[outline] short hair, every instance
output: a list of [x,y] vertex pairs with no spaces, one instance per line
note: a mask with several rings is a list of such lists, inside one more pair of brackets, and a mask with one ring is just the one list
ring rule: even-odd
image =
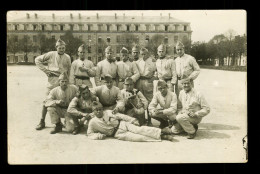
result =
[[96,101],[93,101],[92,106],[92,110],[95,110],[97,108],[103,108],[103,106],[100,102]]

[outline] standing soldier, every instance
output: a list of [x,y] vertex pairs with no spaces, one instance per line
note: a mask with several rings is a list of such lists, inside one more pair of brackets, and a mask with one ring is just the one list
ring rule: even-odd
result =
[[166,57],[166,49],[165,45],[161,44],[157,49],[157,53],[159,57],[159,59],[157,59],[156,64],[157,72],[159,80],[164,80],[167,84],[170,91],[174,92],[174,85],[175,85],[177,80],[177,76],[176,72],[175,63],[174,59],[170,58],[171,57]]
[[138,46],[135,45],[132,49],[132,51],[133,61],[137,61],[139,58],[139,50]]
[[185,54],[184,49],[184,45],[180,42],[178,42],[176,46],[176,50],[179,57],[178,56],[175,60],[176,64],[176,70],[178,78],[178,81],[176,87],[176,94],[178,95],[181,89],[183,88],[180,82],[180,80],[184,79],[185,78],[189,78],[191,81],[192,87],[194,87],[194,83],[193,80],[195,80],[198,76],[200,72],[200,68],[195,59],[195,58],[187,54]]
[[139,79],[140,75],[139,71],[135,63],[134,62],[130,62],[129,59],[128,54],[128,50],[124,47],[120,50],[120,54],[122,61],[118,62],[117,65],[118,83],[118,87],[120,90],[124,88],[124,82],[127,77],[131,77],[134,83]]
[[[136,85],[138,90],[145,96],[148,101],[148,103],[150,103],[153,97],[153,90],[154,86],[153,85],[153,81],[156,79],[155,74],[156,68],[155,61],[153,61],[153,58],[149,57],[148,52],[149,51],[145,48],[141,48],[140,51],[140,57],[136,62],[138,68],[140,73],[140,77]],[[151,118],[147,109],[147,113],[148,120],[147,124],[149,125],[153,125],[151,123]]]
[[108,74],[112,76],[113,84],[115,86],[117,86],[116,78],[117,74],[117,66],[113,57],[112,56],[113,51],[111,46],[109,46],[105,49],[105,53],[106,59],[103,60],[98,63],[97,66],[95,80],[96,86],[99,86],[104,84],[104,76]]
[[[45,54],[37,57],[35,61],[36,66],[48,76],[48,82],[46,95],[48,95],[50,91],[51,90],[56,87],[59,86],[59,81],[58,79],[60,74],[65,72],[65,73],[69,74],[71,66],[71,60],[69,55],[65,54],[65,50],[66,46],[65,42],[59,39],[56,43],[56,50],[58,51],[52,51]],[[45,126],[45,119],[47,111],[47,109],[43,104],[41,120],[39,124],[38,126],[37,124],[36,130],[40,130],[44,128]],[[47,69],[44,65],[44,63],[47,63]]]
[[90,80],[90,77],[94,77],[95,76],[95,72],[94,65],[90,60],[85,59],[85,48],[83,43],[78,49],[78,51],[79,59],[78,59],[74,61],[73,62],[71,66],[70,77],[70,83],[79,86],[83,84],[87,85],[90,88],[94,87],[93,86]]

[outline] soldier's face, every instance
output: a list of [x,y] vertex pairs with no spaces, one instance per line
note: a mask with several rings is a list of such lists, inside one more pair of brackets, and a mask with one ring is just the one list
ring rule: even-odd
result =
[[158,86],[158,91],[161,91],[159,92],[163,95],[161,96],[166,96],[167,94],[167,88],[168,90],[167,86],[160,86],[159,88]]
[[177,54],[180,56],[182,56],[184,53],[184,48],[182,47],[177,46],[176,49]]
[[107,80],[109,81],[105,81],[105,83],[108,89],[111,89],[113,85],[113,80]]
[[121,54],[121,58],[123,61],[127,61],[129,58],[127,53],[119,53]]
[[93,111],[95,116],[99,118],[102,118],[103,116],[103,107],[98,107],[93,110],[95,111]]
[[63,55],[65,52],[65,45],[59,45],[61,46],[57,46],[56,48],[59,55]]
[[129,83],[125,83],[125,89],[128,91],[132,91],[134,86],[132,82],[127,82]]
[[191,90],[192,86],[190,81],[187,81],[182,83],[184,91],[187,92],[189,92]]
[[67,87],[67,80],[61,80],[60,79],[59,84],[62,90],[65,90]]
[[84,59],[85,57],[85,53],[84,49],[80,48],[78,51],[78,54],[80,59]]
[[133,51],[132,54],[135,59],[138,58],[139,54],[139,52]]
[[88,89],[84,89],[86,90],[82,91],[81,95],[83,98],[84,99],[88,99],[90,95],[90,91]]
[[148,54],[145,52],[140,52],[141,59],[142,58],[144,59],[148,57]]
[[164,50],[158,50],[158,52],[157,53],[159,57],[164,57],[166,53],[166,51]]
[[110,59],[108,60],[112,59],[112,52],[106,52],[105,54],[107,59]]

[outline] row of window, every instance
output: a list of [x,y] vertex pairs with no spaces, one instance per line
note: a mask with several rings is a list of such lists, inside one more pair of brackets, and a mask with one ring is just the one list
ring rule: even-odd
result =
[[[65,25],[60,24],[60,29],[58,30],[64,31],[65,27]],[[45,25],[40,25],[40,29],[43,31],[47,29],[46,28]],[[165,25],[164,31],[169,31],[169,26],[167,25]],[[82,24],[78,24],[80,32],[82,30],[83,26]],[[121,25],[116,25],[117,31],[120,31],[121,27]],[[33,30],[37,30],[37,26],[39,25],[33,24]],[[126,25],[126,31],[130,31],[130,25]],[[159,25],[155,25],[155,31],[159,31]],[[135,25],[135,31],[139,31],[139,26],[137,25]],[[102,25],[98,25],[98,30],[101,31],[102,31]],[[151,25],[145,25],[146,27],[146,31],[149,31],[150,27],[149,26]],[[70,24],[70,30],[73,30],[74,29],[74,25]],[[91,31],[91,26],[89,23],[87,31]],[[106,31],[110,31],[110,25],[107,25],[107,27]],[[14,25],[15,28],[13,29],[18,30],[18,25]],[[184,27],[183,31],[187,31],[187,26],[184,26]],[[27,26],[25,24],[24,26],[24,30],[27,30]],[[52,25],[52,30],[54,30],[54,25]]]

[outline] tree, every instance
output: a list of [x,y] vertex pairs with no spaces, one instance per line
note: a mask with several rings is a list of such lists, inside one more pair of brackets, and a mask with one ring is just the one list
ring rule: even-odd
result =
[[38,44],[33,47],[35,47],[39,50],[41,55],[44,53],[45,53],[54,49],[55,45],[55,40],[51,38],[47,38],[46,35],[45,35],[41,33],[38,34],[38,40],[39,38]]
[[148,42],[148,43],[147,47],[149,51],[150,52],[156,57],[157,57],[157,49],[159,45],[164,43],[164,36],[159,34],[156,34],[152,36],[152,37]]
[[124,47],[128,49],[129,50],[133,49],[132,48],[135,44],[137,45],[139,44],[139,40],[136,35],[135,35],[131,33],[125,33],[121,35],[122,39],[121,43],[119,45],[120,47]]
[[185,36],[184,36],[181,41],[184,45],[185,49],[185,52],[189,54],[190,54],[191,50],[191,40],[187,38],[189,37]]
[[[228,57],[231,58],[232,62],[231,60],[231,65],[234,65],[235,61],[234,47],[233,40],[235,36],[236,32],[232,29],[229,29],[225,34],[225,35],[227,39],[227,45]],[[229,66],[229,63],[228,64]]]
[[[100,55],[101,53],[101,57],[104,58],[105,56],[105,50],[108,45],[107,44],[102,38],[99,38],[98,42],[97,45],[98,43],[97,47],[98,51],[97,49],[97,56],[99,54]],[[99,59],[98,61],[100,61]]]
[[13,35],[10,35],[7,41],[7,51],[14,54],[14,57],[15,55],[20,49],[20,47],[17,36]]
[[18,41],[19,43],[20,46],[21,44],[21,52],[22,50],[25,54],[24,59],[25,62],[28,62],[28,53],[32,51],[33,50],[33,46],[32,41],[28,35],[25,35],[24,38]]
[[242,54],[244,54],[246,50],[246,35],[242,36],[242,38],[239,34],[238,36],[235,36],[234,43],[234,49],[236,57],[238,57],[238,64],[239,66],[241,62],[241,58]]
[[64,35],[60,37],[62,38],[61,39],[66,43],[66,53],[71,56],[74,55],[78,54],[77,53],[77,50],[80,45],[83,44],[84,44],[84,42],[78,38],[74,37],[72,33],[72,31],[66,31]]

